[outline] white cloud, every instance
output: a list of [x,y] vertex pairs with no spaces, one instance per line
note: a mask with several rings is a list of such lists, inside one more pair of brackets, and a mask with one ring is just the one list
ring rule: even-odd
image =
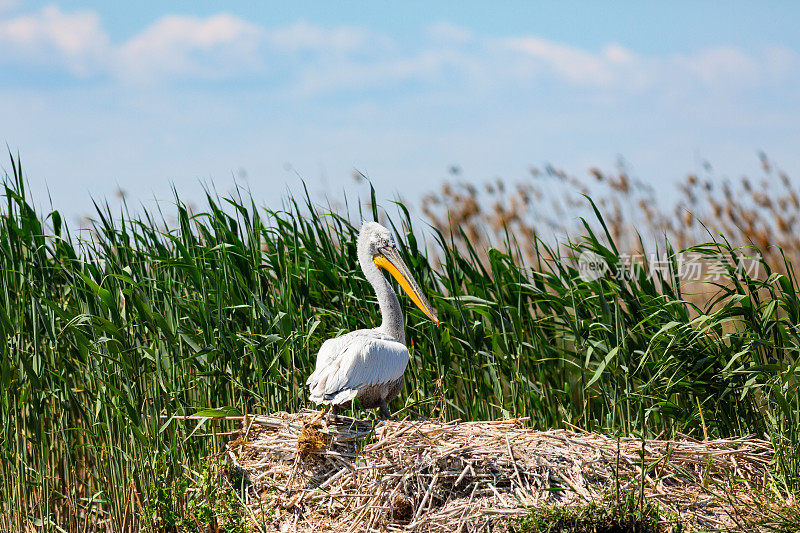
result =
[[[31,13],[0,15],[0,64],[34,65],[62,68],[79,77],[103,73],[124,83],[157,83],[171,80],[260,79],[301,96],[333,90],[385,87],[411,80],[439,88],[443,79],[465,87],[505,86],[544,80],[566,86],[584,87],[607,94],[635,91],[662,90],[679,94],[692,87],[738,89],[796,81],[800,66],[797,53],[788,48],[776,47],[746,52],[731,46],[707,48],[683,55],[644,56],[618,44],[609,44],[597,51],[527,35],[499,39],[477,36],[467,29],[444,22],[429,26],[420,41],[399,41],[358,27],[322,27],[305,22],[269,29],[227,13],[204,17],[169,15],[161,17],[126,41],[112,45],[98,15],[90,11],[65,12],[53,4]],[[0,14],[5,5],[13,7],[16,0],[0,0]]]
[[761,69],[757,60],[751,56],[734,47],[726,46],[705,49],[689,55],[675,57],[676,64],[684,69],[701,83],[707,86],[737,84],[753,85],[758,83]]
[[611,44],[603,48],[602,56],[611,64],[619,64],[617,65],[631,64],[637,60],[636,56],[629,50],[617,44]]
[[303,22],[299,22],[289,26],[268,32],[266,40],[272,47],[282,51],[315,51],[320,52],[333,51],[341,53],[353,52],[366,46],[370,40],[368,33],[363,30],[356,28],[343,27],[330,29],[320,27]]
[[64,67],[74,74],[84,76],[92,73],[101,67],[107,56],[109,49],[109,40],[98,15],[89,11],[66,13],[60,10],[57,6],[49,5],[36,12],[0,21],[0,62],[18,62],[31,61]]
[[186,16],[164,16],[120,47],[115,56],[114,70],[123,79],[137,81],[154,81],[161,78],[190,77],[217,79],[235,76],[259,70],[260,64],[258,57],[259,47],[264,34],[262,29],[239,18],[225,13],[205,18]]
[[608,45],[599,53],[593,53],[577,47],[561,44],[535,36],[522,37],[505,39],[500,42],[501,46],[526,56],[535,62],[530,67],[529,73],[537,72],[543,67],[569,82],[602,86],[609,86],[618,81],[637,67],[638,59],[632,52],[618,45]]
[[292,86],[292,90],[298,96],[303,97],[328,91],[353,89],[364,90],[414,80],[422,81],[434,85],[440,80],[445,70],[454,69],[468,73],[474,65],[470,65],[470,59],[457,52],[446,50],[424,50],[413,55],[382,58],[367,62],[348,59],[308,67],[304,69],[298,78],[297,84]]
[[668,91],[683,90],[686,83],[696,83],[708,89],[740,90],[782,82],[800,73],[800,60],[795,52],[785,47],[773,47],[747,52],[732,46],[720,46],[701,49],[688,54],[668,56],[643,56],[617,44],[609,44],[597,52],[550,41],[535,36],[501,39],[500,47],[518,54],[528,61],[516,62],[513,71],[516,75],[529,78],[550,75],[569,83],[618,90],[640,90],[658,87]]

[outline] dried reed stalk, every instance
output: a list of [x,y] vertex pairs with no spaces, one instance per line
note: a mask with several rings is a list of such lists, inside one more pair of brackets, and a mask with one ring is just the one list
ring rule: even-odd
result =
[[705,528],[744,528],[748,512],[765,480],[773,450],[769,442],[752,437],[699,441],[687,437],[671,441],[624,438],[618,440],[597,434],[575,433],[563,430],[537,431],[525,428],[522,419],[462,423],[427,420],[388,420],[375,425],[370,421],[341,417],[336,425],[326,423],[321,412],[305,411],[295,414],[280,413],[245,421],[243,433],[228,444],[227,458],[251,480],[247,503],[255,517],[280,531],[451,531],[502,530],[509,519],[526,514],[529,506],[555,506],[601,501],[610,494],[633,492],[660,506],[667,516],[679,517],[690,530]]

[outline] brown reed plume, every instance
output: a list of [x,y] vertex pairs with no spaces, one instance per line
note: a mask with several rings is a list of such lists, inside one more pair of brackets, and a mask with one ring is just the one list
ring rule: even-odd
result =
[[581,216],[592,222],[591,209],[584,195],[592,196],[600,210],[610,233],[623,255],[642,254],[642,240],[663,244],[664,238],[678,250],[724,236],[734,247],[756,245],[773,271],[787,272],[784,256],[794,265],[800,254],[800,241],[797,236],[800,207],[800,189],[762,153],[760,157],[763,174],[756,179],[746,176],[733,180],[716,176],[707,162],[702,176],[690,174],[677,184],[677,194],[657,189],[631,175],[624,162],[619,162],[614,172],[605,172],[595,167],[589,169],[586,176],[576,177],[549,166],[542,169],[532,168],[528,178],[509,183],[500,179],[488,180],[478,186],[459,179],[456,172],[444,183],[439,191],[426,194],[421,204],[423,214],[433,226],[446,235],[453,234],[456,245],[463,247],[469,242],[475,250],[486,250],[490,247],[509,249],[510,240],[515,240],[529,262],[536,257],[536,236],[555,242],[566,236],[582,234]]

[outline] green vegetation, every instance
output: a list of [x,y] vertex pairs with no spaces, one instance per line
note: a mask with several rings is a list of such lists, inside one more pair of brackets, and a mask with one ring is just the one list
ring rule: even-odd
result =
[[242,533],[246,532],[245,509],[237,489],[241,489],[244,482],[242,474],[231,470],[225,465],[213,460],[204,460],[201,472],[189,476],[177,476],[169,475],[164,471],[156,471],[153,481],[147,491],[147,504],[142,513],[142,521],[146,529],[162,532],[204,533],[211,531],[223,531],[227,533]]
[[[38,213],[26,195],[19,159],[13,160],[0,207],[0,530],[21,531],[29,524],[85,531],[102,528],[105,521],[118,531],[147,521],[166,502],[175,510],[190,508],[189,491],[166,493],[156,487],[202,486],[201,461],[218,451],[223,441],[216,433],[232,430],[237,422],[215,418],[227,414],[293,411],[308,405],[304,381],[314,368],[315,354],[325,338],[380,323],[371,287],[364,281],[355,258],[356,227],[343,216],[321,211],[308,200],[290,199],[284,210],[259,209],[249,199],[208,197],[203,212],[191,213],[176,194],[175,205],[168,213],[144,211],[134,216],[125,208],[114,214],[107,205],[98,205],[93,230],[72,231],[57,211]],[[723,240],[694,246],[691,251],[724,264],[716,295],[700,305],[684,299],[675,252],[667,247],[668,269],[648,277],[648,264],[634,264],[624,275],[607,275],[595,281],[582,281],[572,257],[589,249],[618,274],[620,253],[597,211],[597,223],[586,223],[579,243],[562,243],[557,249],[536,238],[533,258],[508,238],[504,251],[475,249],[465,235],[437,233],[429,244],[412,228],[407,210],[392,222],[404,259],[438,311],[442,325],[437,328],[411,305],[404,305],[411,358],[401,403],[428,416],[466,419],[530,416],[532,425],[545,429],[569,424],[608,433],[670,436],[680,432],[698,437],[769,433],[779,452],[772,469],[778,493],[800,494],[800,291],[788,261],[781,274],[762,261],[758,276],[737,268],[741,252]],[[374,198],[364,218],[379,218]],[[437,264],[427,261],[429,246],[436,250]],[[181,418],[200,413],[202,420]]]
[[[637,497],[633,494],[629,494],[617,501],[611,501],[600,504],[592,503],[582,506],[568,506],[553,508],[533,508],[530,514],[512,524],[510,528],[513,533],[659,533],[668,531],[662,524],[658,509],[652,504],[645,502],[643,506],[639,504]],[[676,533],[683,531],[682,526],[678,525],[670,530]]]

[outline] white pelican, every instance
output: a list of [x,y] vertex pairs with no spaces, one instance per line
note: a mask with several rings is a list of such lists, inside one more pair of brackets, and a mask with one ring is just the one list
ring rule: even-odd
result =
[[310,391],[310,399],[317,404],[332,405],[331,413],[335,418],[338,408],[348,409],[355,397],[365,409],[378,407],[386,418],[392,417],[387,404],[401,392],[404,382],[404,372],[409,360],[409,354],[405,344],[404,324],[401,309],[396,294],[380,269],[387,270],[419,308],[438,325],[436,313],[427,300],[398,253],[394,240],[388,229],[375,222],[367,222],[362,225],[357,242],[357,254],[362,271],[375,290],[383,322],[378,328],[358,330],[325,341],[318,352],[315,370],[307,380]]

